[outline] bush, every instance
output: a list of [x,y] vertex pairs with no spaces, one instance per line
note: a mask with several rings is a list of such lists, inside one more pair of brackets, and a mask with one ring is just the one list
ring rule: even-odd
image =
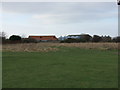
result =
[[30,38],[23,38],[22,41],[22,43],[36,43],[38,42],[34,39]]
[[111,41],[116,42],[120,42],[120,36],[113,38],[113,40]]
[[91,36],[88,34],[82,34],[84,35],[80,35],[80,40],[79,38],[80,42],[90,42],[92,40],[92,36]]
[[14,41],[20,41],[21,39],[21,37],[17,35],[14,35],[10,36],[9,40]]
[[79,42],[79,40],[77,39],[69,38],[60,42],[63,43],[72,43]]
[[96,35],[94,35],[92,39],[92,42],[100,42],[102,39],[100,36]]
[[113,39],[109,36],[102,36],[102,42],[111,42],[112,40]]

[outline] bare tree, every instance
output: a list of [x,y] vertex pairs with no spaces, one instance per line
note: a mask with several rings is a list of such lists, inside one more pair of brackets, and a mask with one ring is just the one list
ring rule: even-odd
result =
[[7,34],[6,33],[2,31],[1,33],[0,31],[0,45],[3,41],[4,43],[7,37]]
[[7,34],[4,32],[0,32],[0,36],[1,38],[5,38],[6,40]]
[[27,38],[27,36],[28,35],[24,34],[19,35],[22,37],[20,38]]

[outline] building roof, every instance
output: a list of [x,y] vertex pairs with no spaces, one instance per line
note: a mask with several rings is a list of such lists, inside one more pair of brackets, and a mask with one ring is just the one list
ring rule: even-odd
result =
[[81,36],[79,35],[67,35],[70,36]]
[[34,38],[32,39],[41,40],[50,41],[53,40],[51,41],[58,40],[56,37],[57,36],[29,36],[29,38]]
[[80,34],[76,35],[67,35],[70,36],[81,36],[90,35],[88,34]]

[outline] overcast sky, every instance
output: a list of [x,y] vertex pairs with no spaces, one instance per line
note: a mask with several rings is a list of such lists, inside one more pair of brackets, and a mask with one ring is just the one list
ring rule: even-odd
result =
[[8,36],[15,34],[16,35],[21,35],[25,34],[26,36],[31,35],[56,35],[57,37],[72,34],[77,34],[86,33],[92,35],[96,34],[99,35],[109,35],[113,37],[118,35],[118,7],[115,2],[74,2],[76,3],[70,2],[56,2],[58,3],[52,2],[7,2],[3,2],[2,5],[2,15],[2,30],[7,33]]

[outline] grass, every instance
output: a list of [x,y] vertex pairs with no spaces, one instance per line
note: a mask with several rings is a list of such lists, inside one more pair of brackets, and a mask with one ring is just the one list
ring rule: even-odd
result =
[[[56,51],[59,49],[56,47],[77,47],[83,49],[91,49],[106,50],[114,50],[112,49],[117,50],[118,48],[118,43],[31,43],[25,44],[27,43],[23,44],[24,43],[20,44],[6,44],[2,46],[2,50],[5,51],[20,52],[45,52],[52,51]],[[1,47],[0,49],[1,51]]]
[[105,50],[87,49],[83,49],[76,47],[69,47],[61,46],[56,48],[60,49],[56,51],[42,52],[9,52],[7,51],[3,52],[3,88],[117,88],[118,86],[118,78],[117,68],[118,68],[117,64],[118,60],[117,51],[115,50]]

